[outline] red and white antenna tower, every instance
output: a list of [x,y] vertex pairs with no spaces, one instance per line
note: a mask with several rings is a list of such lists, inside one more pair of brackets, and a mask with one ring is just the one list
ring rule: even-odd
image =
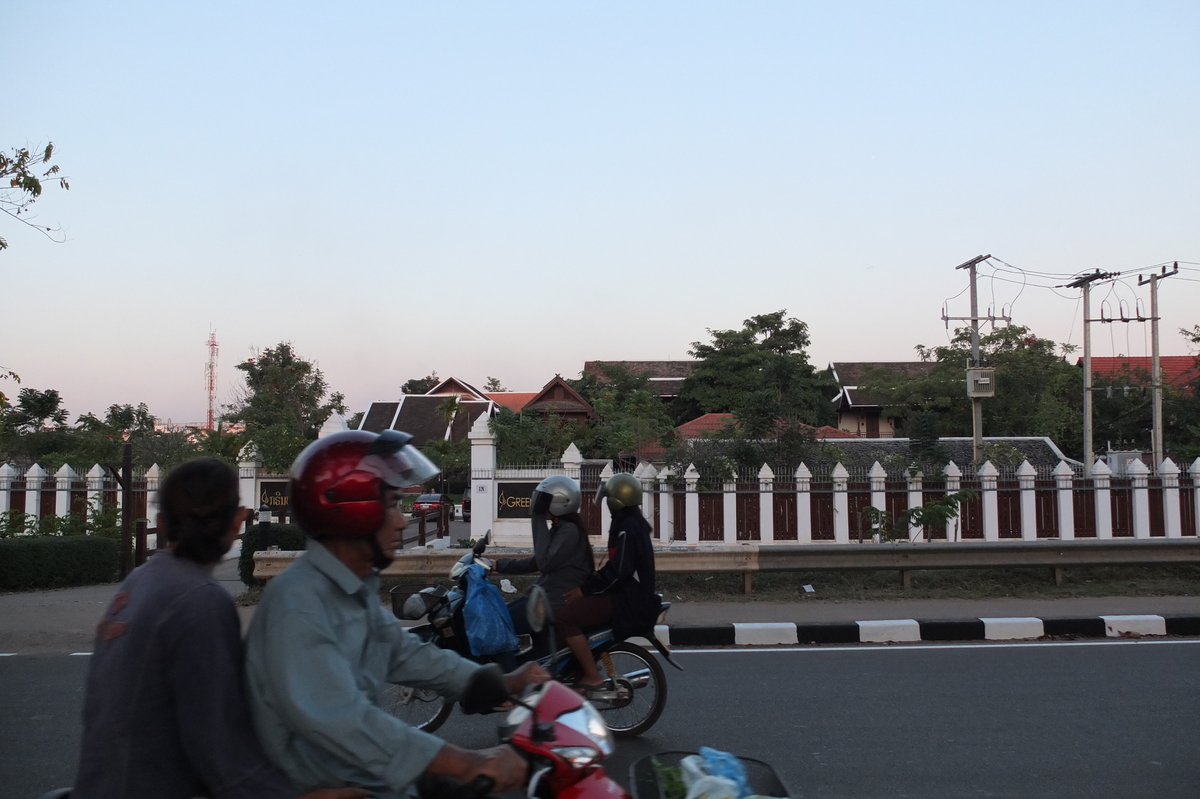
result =
[[218,353],[219,347],[215,331],[211,331],[207,343],[209,355],[205,371],[208,404],[207,411],[206,430],[214,430],[214,419],[216,403]]

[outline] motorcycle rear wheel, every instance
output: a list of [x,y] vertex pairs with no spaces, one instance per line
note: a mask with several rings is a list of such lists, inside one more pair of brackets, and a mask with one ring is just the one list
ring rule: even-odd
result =
[[[667,699],[667,684],[664,670],[656,658],[641,646],[624,641],[607,651],[617,672],[605,674],[612,680],[619,678],[630,680],[630,674],[648,676],[646,684],[635,689],[631,701],[619,707],[606,705],[602,702],[596,705],[607,725],[616,737],[637,737],[655,725],[665,706]],[[602,658],[600,664],[602,671],[609,671]]]
[[453,712],[453,703],[432,691],[425,689],[418,689],[396,684],[390,684],[381,691],[378,704],[384,710],[414,728],[427,732],[431,732],[439,728]]

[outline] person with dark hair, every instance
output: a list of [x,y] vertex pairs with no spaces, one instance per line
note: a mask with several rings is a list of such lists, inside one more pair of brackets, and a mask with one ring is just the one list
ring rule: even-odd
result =
[[604,685],[604,681],[590,650],[584,630],[611,623],[615,637],[620,640],[634,636],[654,638],[654,626],[661,608],[661,601],[655,590],[655,566],[650,526],[641,513],[641,482],[631,474],[619,473],[610,477],[597,493],[596,501],[605,500],[612,515],[608,541],[608,561],[579,587],[568,591],[565,596],[566,604],[556,616],[556,628],[580,664],[583,674],[577,684],[584,692]]
[[[87,673],[81,753],[72,799],[187,799],[200,796],[222,799],[293,799],[299,792],[265,757],[254,733],[242,685],[243,651],[238,617],[231,595],[212,578],[212,569],[230,549],[247,513],[240,505],[238,475],[227,464],[213,458],[197,458],[179,465],[164,478],[159,489],[158,530],[171,545],[132,572],[123,583],[99,625]],[[358,788],[311,791],[306,799],[357,799],[369,795]]]

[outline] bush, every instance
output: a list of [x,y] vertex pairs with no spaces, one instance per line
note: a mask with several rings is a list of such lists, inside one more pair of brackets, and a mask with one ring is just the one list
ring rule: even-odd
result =
[[[248,586],[262,586],[266,582],[252,577],[254,567],[253,552],[266,550],[258,524],[252,524],[243,536],[241,554],[239,560],[239,578]],[[269,536],[270,544],[286,551],[305,550],[307,538],[296,525],[271,523]]]
[[119,571],[119,544],[113,540],[88,536],[38,536],[0,539],[0,590],[7,591],[44,589],[112,582],[117,579]]

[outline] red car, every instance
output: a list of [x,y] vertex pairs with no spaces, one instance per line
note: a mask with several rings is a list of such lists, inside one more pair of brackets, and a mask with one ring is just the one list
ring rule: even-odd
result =
[[453,513],[453,502],[448,494],[423,494],[418,497],[412,508],[412,517],[417,518],[424,516],[437,517],[441,512],[443,506],[448,507],[452,519]]

